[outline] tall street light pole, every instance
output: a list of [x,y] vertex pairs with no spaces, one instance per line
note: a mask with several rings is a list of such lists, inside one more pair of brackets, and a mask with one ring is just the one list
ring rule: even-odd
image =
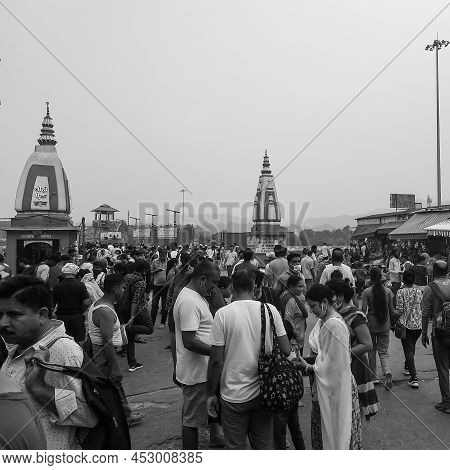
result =
[[176,219],[177,214],[181,213],[180,212],[175,210],[165,209],[168,211],[173,213],[174,215],[174,241],[178,240],[177,239]]
[[185,201],[185,195],[186,189],[183,188],[180,192],[182,192],[182,227],[184,227],[184,215],[185,209],[184,211]]
[[129,219],[131,219],[135,221],[135,227],[137,223],[138,234],[137,238],[138,246],[140,242],[139,231],[139,226],[138,222],[140,221],[140,218],[133,217],[129,216]]
[[153,226],[154,224],[153,219],[156,217],[158,217],[158,215],[147,213],[144,214],[147,216],[151,216],[152,218],[152,220],[151,225]]
[[151,221],[152,219],[151,226],[151,243],[154,244],[155,244],[155,240],[157,239],[157,236],[155,236],[155,228],[156,228],[154,223],[153,220],[156,217],[158,217],[158,215],[147,213],[145,211],[145,215],[147,216],[151,216]]
[[441,40],[436,39],[432,44],[426,46],[425,50],[436,53],[436,139],[437,151],[436,149],[437,157],[437,203],[439,207],[442,202],[441,175],[440,148],[440,117],[439,94],[439,52],[442,47],[446,47],[449,45],[449,41]]
[[152,218],[152,232],[151,240],[153,244],[155,244],[155,240],[158,238],[156,233],[156,235],[155,236],[156,227],[154,223],[153,224],[153,219],[156,217],[158,217],[158,214],[150,214],[147,212],[144,214],[147,215]]

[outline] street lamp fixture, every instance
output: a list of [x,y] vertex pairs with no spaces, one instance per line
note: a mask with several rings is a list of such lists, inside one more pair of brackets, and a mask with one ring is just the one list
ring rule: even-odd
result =
[[155,217],[158,217],[158,215],[147,213],[144,214],[147,216],[151,216],[152,218],[151,226],[152,224],[152,226],[154,225],[153,220]]
[[138,223],[141,219],[139,218],[128,216],[128,218],[135,221],[135,222],[134,226],[135,228],[137,223],[138,234],[137,239],[138,245],[140,244],[139,231],[139,223]]
[[174,215],[174,227],[176,227],[176,215],[181,213],[180,212],[180,211],[173,210],[169,209],[165,209],[168,211],[173,213]]
[[442,202],[441,175],[440,148],[440,120],[439,97],[439,52],[443,47],[447,47],[450,43],[449,41],[436,39],[432,44],[426,46],[425,50],[431,52],[436,52],[436,144],[437,166],[437,203],[439,207]]

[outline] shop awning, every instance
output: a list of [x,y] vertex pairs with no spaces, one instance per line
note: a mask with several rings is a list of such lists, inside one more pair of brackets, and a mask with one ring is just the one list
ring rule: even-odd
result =
[[377,235],[385,235],[389,234],[394,230],[401,226],[404,222],[391,222],[382,225],[377,229],[376,234]]
[[441,211],[430,211],[418,212],[412,215],[412,217],[396,229],[389,234],[389,238],[394,240],[403,239],[425,239],[427,236],[427,232],[426,228],[440,223],[450,219],[450,210],[443,210]]
[[367,238],[374,237],[377,230],[379,228],[383,225],[381,224],[366,224],[368,225],[363,225],[357,226],[355,230],[352,235],[352,239],[362,239]]
[[450,237],[450,220],[446,220],[446,221],[433,225],[429,227],[426,227],[426,229],[428,236],[433,236]]

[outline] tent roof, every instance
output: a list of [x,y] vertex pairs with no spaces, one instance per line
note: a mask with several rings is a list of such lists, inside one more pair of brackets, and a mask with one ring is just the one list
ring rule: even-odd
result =
[[450,210],[446,209],[447,210],[433,210],[414,213],[411,218],[405,222],[399,227],[390,233],[389,238],[392,239],[422,239],[427,237],[427,232],[426,228],[450,219]]
[[442,222],[425,228],[429,236],[443,236],[447,237],[450,236],[450,220],[446,220]]
[[367,238],[371,236],[374,236],[378,228],[379,228],[383,225],[381,224],[366,224],[368,225],[363,225],[357,226],[355,230],[352,235],[352,239],[356,239]]

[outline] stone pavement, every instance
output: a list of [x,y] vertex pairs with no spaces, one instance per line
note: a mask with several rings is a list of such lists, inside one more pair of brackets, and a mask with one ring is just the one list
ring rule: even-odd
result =
[[[440,400],[437,376],[431,348],[425,349],[418,341],[416,359],[420,385],[420,390],[413,390],[407,384],[407,378],[403,374],[404,357],[400,341],[392,333],[390,348],[394,386],[392,392],[386,392],[382,386],[377,386],[378,397],[382,407],[382,411],[368,423],[363,423],[364,449],[444,449],[450,447],[450,416],[437,411],[432,404]],[[148,340],[148,344],[136,344],[137,359],[144,364],[144,368],[132,373],[128,372],[126,360],[121,358],[121,363],[124,374],[124,387],[132,408],[143,413],[145,418],[142,424],[131,428],[133,449],[181,449],[181,415],[182,397],[181,390],[172,383],[173,366],[170,351],[165,349],[169,342],[169,333],[167,329],[156,329],[153,335],[143,337]],[[302,401],[305,406],[299,408],[300,421],[306,444],[310,450],[310,422],[311,398],[308,380],[305,383],[305,395]],[[207,431],[199,433],[201,448],[207,449]],[[309,321],[308,332],[313,325],[313,321]]]

